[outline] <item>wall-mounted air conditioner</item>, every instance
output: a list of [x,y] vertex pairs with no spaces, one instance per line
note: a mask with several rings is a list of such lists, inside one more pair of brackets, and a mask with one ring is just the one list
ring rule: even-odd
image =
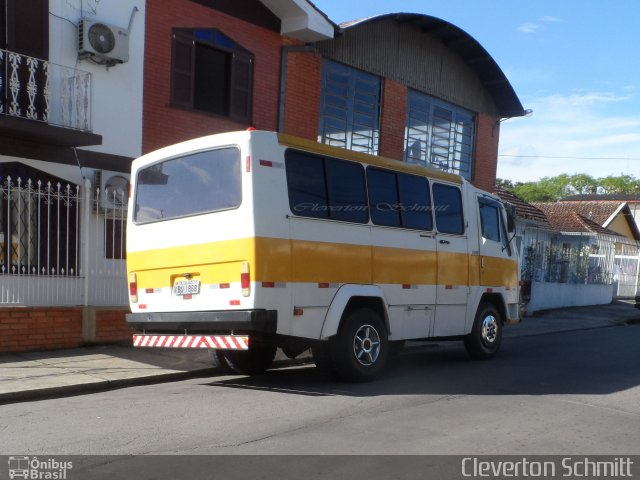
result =
[[99,63],[110,65],[127,62],[129,59],[129,30],[124,28],[111,25],[96,20],[84,18],[80,22],[78,29],[78,55],[80,59],[89,58]]
[[94,174],[95,196],[95,200],[94,204],[96,211],[110,214],[117,213],[125,214],[127,209],[129,193],[130,177],[128,174],[120,173],[114,173],[98,170]]

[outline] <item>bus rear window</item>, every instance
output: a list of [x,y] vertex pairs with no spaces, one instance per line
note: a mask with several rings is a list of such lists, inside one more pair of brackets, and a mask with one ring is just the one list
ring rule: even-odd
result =
[[135,201],[134,222],[140,224],[236,208],[240,205],[242,197],[240,151],[232,147],[207,151],[172,159],[146,167],[138,172]]

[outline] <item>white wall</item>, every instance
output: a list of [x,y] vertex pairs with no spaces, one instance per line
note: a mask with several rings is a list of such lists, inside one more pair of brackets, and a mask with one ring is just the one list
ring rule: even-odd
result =
[[579,306],[601,305],[612,303],[615,285],[600,285],[596,284],[590,285],[580,284],[550,283],[532,282],[531,300],[526,306],[526,313],[531,314],[536,311],[555,308]]
[[[49,20],[50,32],[50,62],[76,68],[92,73],[91,124],[93,132],[103,136],[103,144],[99,146],[84,147],[88,150],[133,157],[140,156],[142,147],[142,124],[145,6],[145,0],[110,0],[106,1],[86,0],[51,0]],[[134,17],[129,40],[129,62],[108,68],[95,64],[88,60],[77,61],[77,25],[82,17],[94,19],[127,29],[132,11],[135,6],[138,10]]]

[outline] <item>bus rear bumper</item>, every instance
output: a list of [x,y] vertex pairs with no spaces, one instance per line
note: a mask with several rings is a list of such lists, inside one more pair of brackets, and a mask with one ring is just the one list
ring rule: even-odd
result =
[[257,333],[275,334],[277,327],[277,310],[257,310],[206,311],[196,312],[155,312],[126,314],[126,320],[130,328],[146,332],[190,334],[201,333],[244,333],[248,334]]

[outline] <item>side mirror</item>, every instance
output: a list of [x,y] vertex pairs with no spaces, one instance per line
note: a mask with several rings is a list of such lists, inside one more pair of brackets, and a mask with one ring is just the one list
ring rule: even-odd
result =
[[507,229],[509,233],[512,233],[516,231],[516,211],[514,206],[510,204],[505,204],[505,209],[507,216]]

